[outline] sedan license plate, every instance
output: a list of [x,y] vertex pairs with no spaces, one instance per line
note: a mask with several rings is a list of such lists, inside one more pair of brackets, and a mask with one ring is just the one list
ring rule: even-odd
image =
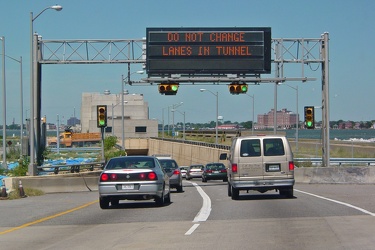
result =
[[279,172],[280,170],[280,164],[268,164],[270,165],[266,165],[266,172]]
[[122,190],[129,190],[134,189],[134,184],[123,184],[122,186]]
[[219,171],[214,171],[214,173],[219,173]]

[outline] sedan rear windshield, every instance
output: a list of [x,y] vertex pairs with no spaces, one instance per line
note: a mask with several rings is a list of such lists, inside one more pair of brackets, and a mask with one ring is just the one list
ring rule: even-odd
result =
[[135,158],[131,157],[133,158],[114,158],[109,161],[105,168],[106,169],[146,169],[153,168],[155,167],[154,162],[152,159],[140,158]]

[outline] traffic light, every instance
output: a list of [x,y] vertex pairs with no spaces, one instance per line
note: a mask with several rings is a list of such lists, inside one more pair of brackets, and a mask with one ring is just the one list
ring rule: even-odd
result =
[[107,126],[107,105],[97,105],[97,127],[100,128],[104,127],[103,128]]
[[314,129],[315,125],[314,120],[314,107],[312,106],[305,106],[304,109],[305,126],[305,128],[310,129]]
[[161,94],[170,95],[176,95],[179,87],[179,83],[162,83],[158,84],[159,93]]
[[229,90],[231,94],[242,94],[246,93],[248,89],[248,85],[244,83],[237,82],[233,82],[229,85]]

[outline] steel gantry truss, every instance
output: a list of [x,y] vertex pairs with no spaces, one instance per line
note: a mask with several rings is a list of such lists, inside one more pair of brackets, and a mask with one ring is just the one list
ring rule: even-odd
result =
[[[260,75],[172,75],[165,76],[144,78],[140,81],[132,81],[128,78],[128,84],[140,84],[148,85],[159,82],[170,81],[176,81],[182,84],[211,83],[215,84],[226,83],[237,81],[256,84],[265,83],[275,83],[275,97],[277,84],[289,81],[299,81],[304,82],[317,80],[306,76],[306,71],[310,69],[312,64],[316,64],[321,65],[322,75],[322,106],[323,140],[323,166],[329,166],[329,96],[328,66],[329,62],[328,49],[329,33],[323,33],[320,38],[314,38],[310,39],[304,38],[280,38],[272,39],[272,46],[271,61],[274,67],[275,73],[275,77],[268,78]],[[38,51],[32,56],[37,57],[34,61],[38,67],[34,67],[34,79],[38,79],[33,88],[37,88],[36,95],[36,100],[41,100],[40,96],[41,92],[41,76],[42,70],[37,70],[43,64],[109,64],[126,63],[130,72],[130,64],[146,64],[146,39],[99,39],[87,40],[83,39],[73,40],[43,40],[38,34],[34,34],[34,51]],[[37,137],[36,151],[40,146],[40,131],[40,105],[34,105],[30,105],[36,109],[34,112],[35,116],[34,120]],[[298,64],[302,67],[300,73],[297,77],[286,76],[286,69],[288,64]],[[36,152],[37,157],[41,154]]]

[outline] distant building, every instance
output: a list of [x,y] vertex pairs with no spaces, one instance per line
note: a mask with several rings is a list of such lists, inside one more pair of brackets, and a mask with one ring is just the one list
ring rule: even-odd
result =
[[[295,128],[297,119],[297,114],[294,113],[284,108],[284,109],[281,110],[276,112],[276,115],[277,127],[283,129]],[[274,128],[274,109],[271,109],[267,114],[259,115],[257,115],[257,124],[253,127],[256,129],[269,129]]]
[[75,117],[72,117],[67,120],[67,125],[70,126],[74,126],[78,124],[80,124],[80,120],[79,119]]
[[[90,132],[100,132],[100,128],[97,127],[97,105],[107,105],[107,124],[106,133],[109,135],[113,135],[119,138],[122,138],[122,128],[124,128],[124,138],[135,138],[158,137],[158,124],[157,120],[149,119],[149,111],[148,104],[144,99],[143,94],[130,94],[124,93],[124,115],[122,119],[122,101],[121,94],[111,94],[108,90],[103,93],[82,93],[81,120],[81,130],[83,133]],[[124,121],[124,126],[122,126],[122,121]]]
[[223,124],[225,125],[220,125],[218,126],[218,130],[233,130],[238,129],[241,127],[237,124]]

